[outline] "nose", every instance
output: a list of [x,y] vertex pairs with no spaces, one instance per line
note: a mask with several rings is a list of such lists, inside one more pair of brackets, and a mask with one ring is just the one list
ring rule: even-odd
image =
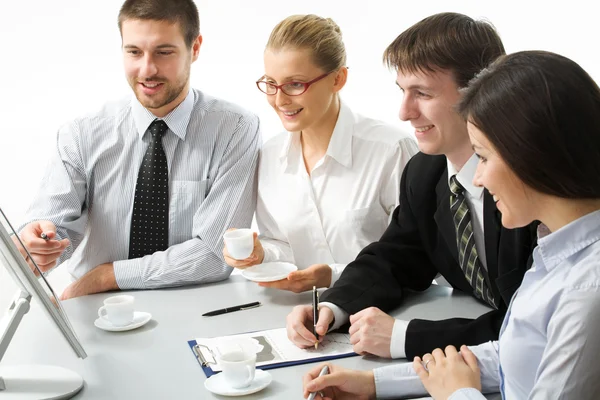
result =
[[149,54],[142,58],[140,69],[140,77],[145,78],[151,78],[157,75],[158,69],[154,60],[151,54]]
[[280,107],[291,103],[291,101],[290,96],[286,95],[280,88],[274,96],[275,98],[275,103],[277,107]]
[[402,99],[399,112],[399,116],[400,120],[404,121],[408,121],[413,120],[418,118],[419,114],[418,107],[413,97],[407,94],[405,94]]
[[482,177],[483,173],[482,169],[483,169],[481,161],[479,161],[477,165],[476,171],[473,180],[473,184],[477,187],[482,187],[484,186]]

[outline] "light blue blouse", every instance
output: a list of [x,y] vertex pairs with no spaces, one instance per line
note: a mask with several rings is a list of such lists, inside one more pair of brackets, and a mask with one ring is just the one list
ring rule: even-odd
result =
[[[499,342],[490,342],[469,348],[477,355],[481,372],[483,392],[500,391],[504,399],[600,399],[600,210],[587,215],[540,239],[533,254],[534,264],[524,277],[522,284],[512,300],[501,330]],[[416,377],[411,364],[384,367],[375,373],[378,397],[391,397],[424,394],[424,389]],[[484,399],[483,395],[475,389],[461,389],[450,396],[448,400]]]

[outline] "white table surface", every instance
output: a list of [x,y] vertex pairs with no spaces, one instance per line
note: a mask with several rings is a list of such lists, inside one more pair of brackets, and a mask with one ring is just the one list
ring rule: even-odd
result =
[[[205,375],[186,342],[199,337],[209,337],[284,327],[286,316],[296,304],[311,304],[311,292],[300,294],[262,288],[237,274],[222,282],[198,286],[148,291],[130,291],[135,296],[136,310],[150,312],[153,320],[137,330],[125,332],[108,332],[94,327],[94,321],[103,299],[116,293],[105,293],[73,299],[62,303],[77,334],[88,354],[87,358],[83,360],[77,358],[58,330],[38,307],[33,308],[24,318],[2,362],[3,365],[41,364],[57,365],[74,370],[83,376],[85,383],[83,389],[74,399],[225,399],[206,390],[204,386]],[[406,318],[444,319],[450,317],[476,317],[490,309],[463,293],[453,293],[450,288],[434,285],[425,292],[409,296],[402,306],[391,314],[397,317]],[[302,377],[314,364],[305,364],[297,366],[270,370],[274,381],[262,392],[242,397],[246,399],[302,399]],[[333,361],[346,367],[364,370],[403,360],[391,360],[357,356]],[[211,317],[201,317],[203,312],[260,300],[262,307]]]

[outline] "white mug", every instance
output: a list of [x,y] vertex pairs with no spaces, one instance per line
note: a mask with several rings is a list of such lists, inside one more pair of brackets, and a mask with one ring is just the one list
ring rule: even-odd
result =
[[254,379],[256,366],[256,353],[242,350],[234,350],[222,354],[218,356],[218,362],[222,369],[226,383],[233,388],[238,389],[244,388],[250,385]]
[[119,295],[110,297],[104,300],[104,304],[98,311],[99,317],[111,323],[113,326],[120,327],[128,325],[133,321],[134,315],[134,297],[130,295]]
[[229,253],[234,259],[241,260],[245,259],[251,255],[254,248],[254,238],[252,229],[238,229],[224,233],[223,237]]

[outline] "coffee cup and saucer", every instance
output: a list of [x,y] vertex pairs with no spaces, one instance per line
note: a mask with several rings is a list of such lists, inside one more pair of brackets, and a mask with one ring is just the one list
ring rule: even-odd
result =
[[272,381],[272,377],[270,373],[256,368],[256,353],[246,350],[233,350],[217,356],[217,362],[222,367],[222,372],[208,378],[205,382],[206,389],[216,394],[226,396],[241,396],[251,394],[260,391],[269,385]]
[[134,311],[134,297],[130,295],[116,295],[108,298],[104,300],[104,304],[98,311],[99,318],[94,321],[94,325],[99,328],[108,331],[126,331],[138,328],[146,324],[151,318],[151,314],[147,312]]

